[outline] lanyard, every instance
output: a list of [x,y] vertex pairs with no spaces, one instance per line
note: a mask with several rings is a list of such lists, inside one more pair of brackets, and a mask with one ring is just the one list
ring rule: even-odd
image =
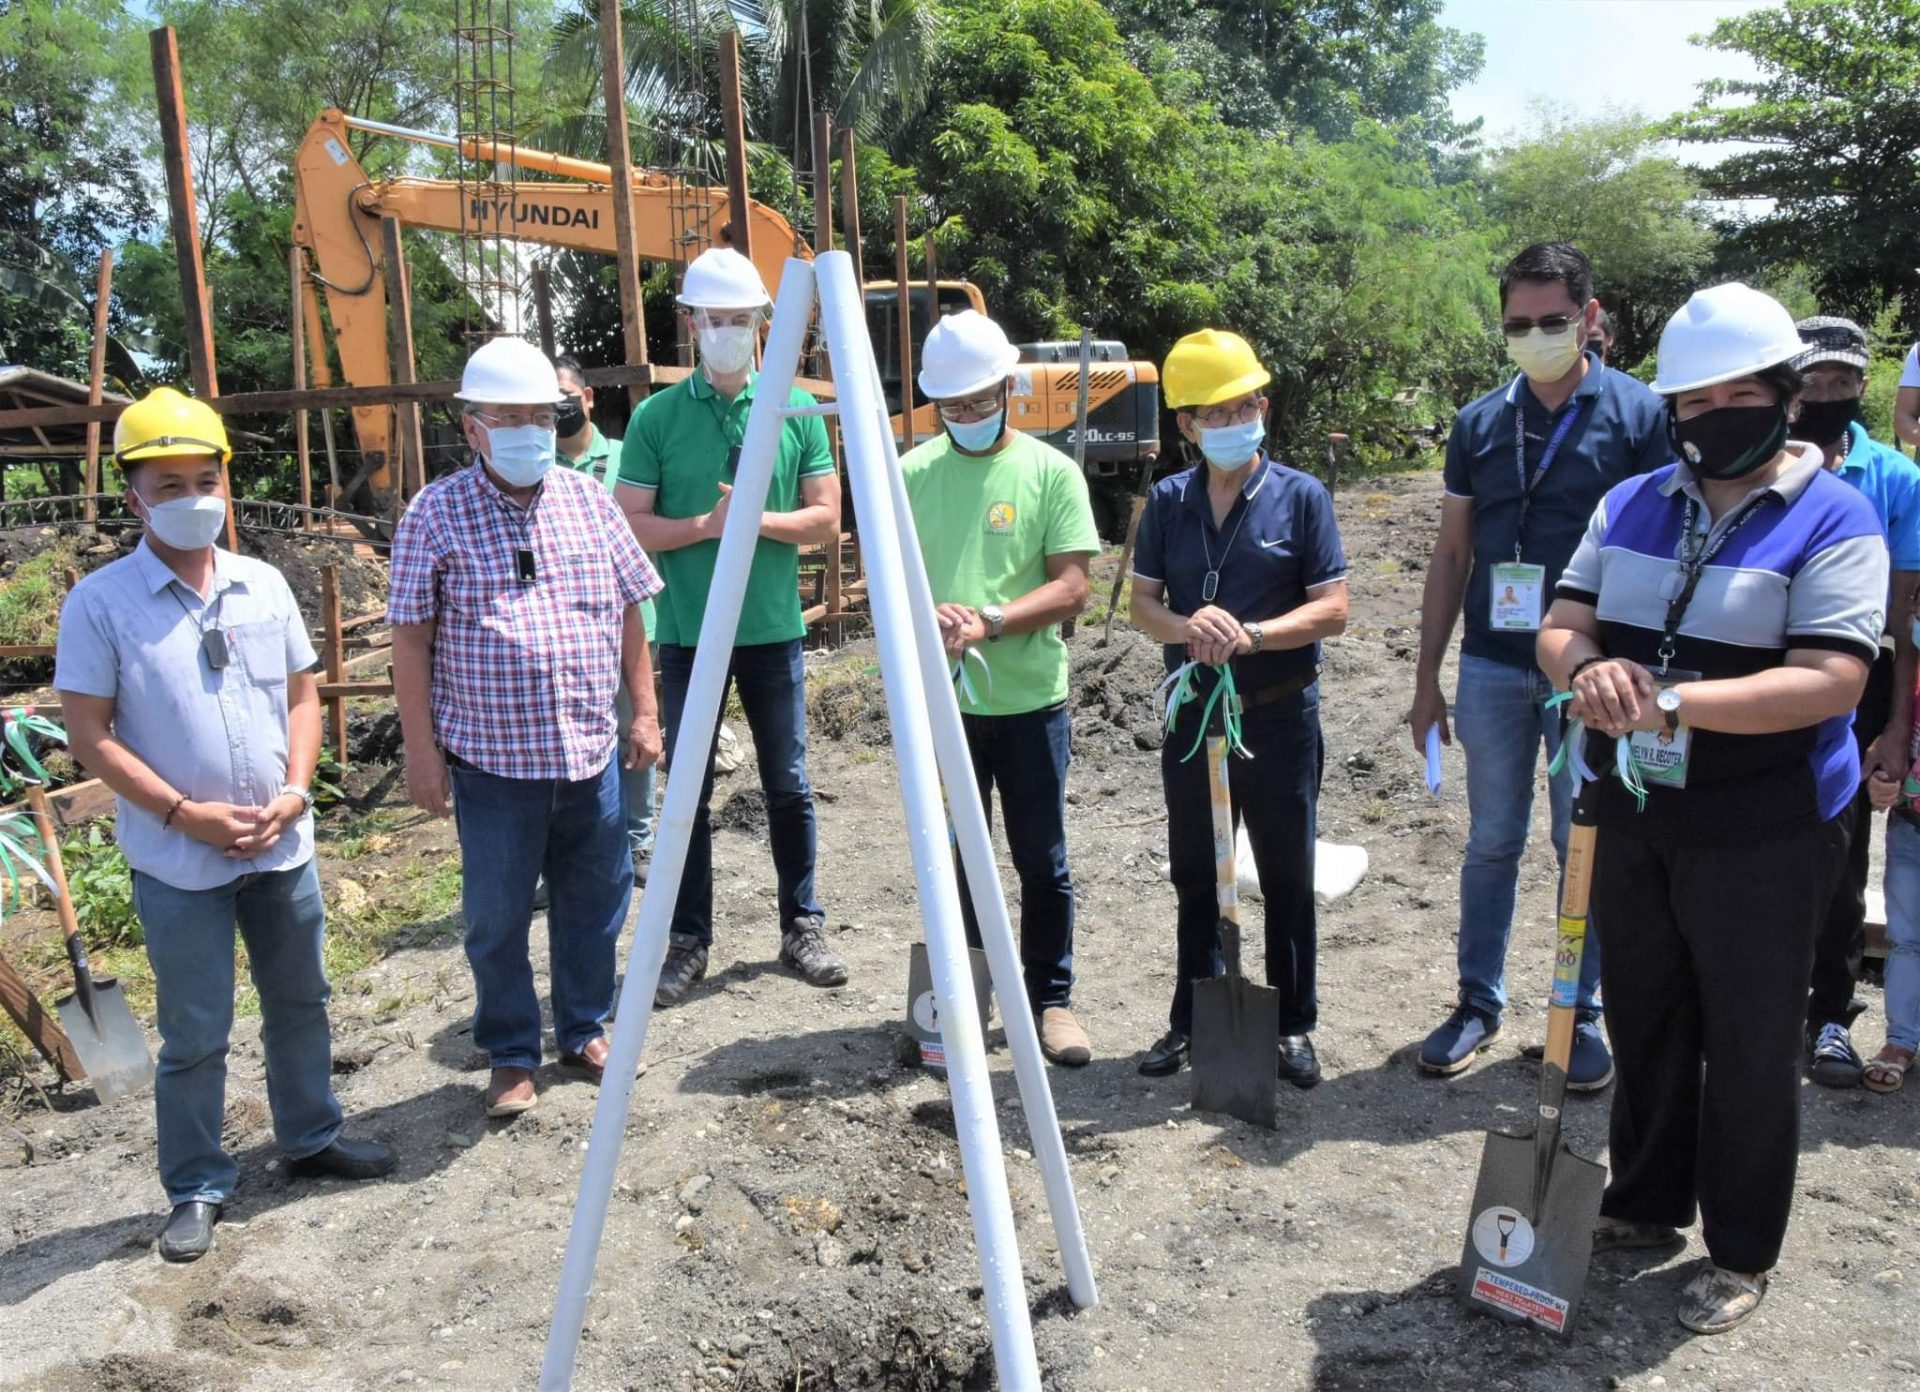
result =
[[1728,523],[1702,541],[1695,536],[1701,507],[1694,499],[1688,498],[1683,515],[1683,533],[1680,545],[1680,569],[1662,585],[1662,593],[1668,596],[1668,606],[1661,643],[1658,651],[1660,675],[1666,674],[1674,654],[1677,635],[1705,567],[1717,556],[1734,534],[1767,500],[1769,494],[1764,490],[1748,500]]
[[1523,403],[1518,400],[1516,395],[1514,414],[1516,467],[1520,486],[1519,515],[1514,546],[1514,558],[1517,563],[1522,559],[1522,544],[1532,491],[1547,473],[1559,448],[1583,414],[1587,398],[1577,398],[1561,417],[1544,450],[1536,471],[1529,478],[1525,453],[1525,415]]
[[1243,495],[1242,499],[1246,504],[1225,542],[1219,564],[1214,562],[1206,537],[1207,519],[1203,518],[1200,537],[1208,567],[1203,583],[1201,597],[1204,603],[1212,603],[1217,594],[1221,571],[1232,545],[1251,510],[1251,501]]

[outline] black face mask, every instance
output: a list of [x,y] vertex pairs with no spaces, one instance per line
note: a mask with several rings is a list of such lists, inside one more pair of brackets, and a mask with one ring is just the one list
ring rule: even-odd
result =
[[1817,444],[1826,445],[1840,440],[1846,436],[1852,423],[1859,418],[1862,401],[1857,397],[1843,400],[1823,401],[1801,400],[1794,430],[1795,435]]
[[587,418],[582,399],[578,397],[566,396],[556,409],[556,435],[561,438],[568,438],[581,432],[587,426]]
[[1788,423],[1783,404],[1717,408],[1681,421],[1669,406],[1668,435],[1676,454],[1698,479],[1727,480],[1745,477],[1775,457],[1787,441]]

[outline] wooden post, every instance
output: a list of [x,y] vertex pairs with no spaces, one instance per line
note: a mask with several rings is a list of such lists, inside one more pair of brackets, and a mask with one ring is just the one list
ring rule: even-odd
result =
[[[176,37],[171,26],[150,31],[150,47],[158,104],[172,230],[183,297],[185,335],[194,394],[204,401],[218,396],[209,286],[206,280],[191,165],[187,122]],[[229,469],[223,461],[222,476],[229,502],[226,533],[229,550],[238,549]]]
[[814,199],[815,211],[813,250],[818,254],[833,250],[834,242],[832,222],[831,115],[821,114],[816,117],[813,136]]
[[[612,175],[613,212],[616,247],[616,261],[626,365],[640,365],[649,361],[644,326],[633,211],[634,186],[625,84],[625,63],[619,0],[602,0],[600,7],[604,102],[608,135],[608,157]],[[644,383],[629,387],[631,401],[643,399],[650,389]]]
[[556,357],[555,336],[552,309],[548,264],[545,260],[534,263],[531,275],[531,283],[536,315],[538,337],[541,350],[549,359]]
[[[338,563],[327,563],[322,572],[323,638],[323,657],[328,685],[334,685],[344,681],[344,645],[341,614]],[[344,699],[333,695],[325,700],[333,735],[336,764],[344,771],[348,761],[348,739]]]
[[750,201],[738,31],[730,26],[721,37],[721,97],[730,215],[728,239],[733,249],[745,256],[751,256],[749,209]]
[[[383,259],[389,305],[389,326],[393,381],[402,386],[416,382],[410,302],[410,282],[403,253],[399,220],[391,215],[383,217],[381,226]],[[403,400],[396,405],[396,443],[401,457],[396,500],[402,505],[426,482],[419,404]]]
[[[105,349],[108,336],[108,317],[112,280],[113,250],[109,247],[102,250],[99,266],[96,303],[94,312],[88,400],[90,405],[100,405],[103,399]],[[83,504],[83,518],[91,531],[97,520],[97,504],[94,495],[100,491],[99,451],[101,436],[101,423],[89,422],[86,429],[86,450],[82,489],[87,496]]]
[[902,450],[910,450],[915,446],[913,359],[913,351],[907,225],[908,199],[904,196],[895,196],[894,204],[896,310],[898,317],[902,439]]
[[[291,299],[290,335],[292,347],[292,386],[295,391],[305,391],[308,386],[302,302],[302,252],[297,244],[289,248],[289,264]],[[312,503],[312,484],[308,411],[297,410],[293,418],[300,502],[303,509],[302,528],[309,531],[313,530]]]
[[857,184],[855,132],[850,128],[841,131],[841,202],[842,230],[853,264],[856,281],[864,283]]
[[0,1006],[37,1050],[58,1072],[63,1082],[74,1083],[85,1078],[85,1072],[56,1016],[43,1008],[26,983],[4,955],[0,955]]

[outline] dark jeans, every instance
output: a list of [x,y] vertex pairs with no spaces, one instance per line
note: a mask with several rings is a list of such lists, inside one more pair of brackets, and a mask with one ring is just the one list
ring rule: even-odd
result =
[[[729,686],[738,690],[752,736],[766,808],[768,837],[777,877],[779,916],[782,928],[793,920],[823,913],[815,898],[816,816],[806,769],[805,684],[801,642],[797,641],[736,647],[720,702]],[[671,929],[710,944],[713,938],[711,801],[714,779],[714,748],[709,749]],[[693,667],[695,648],[664,644],[659,646],[667,758],[671,760]]]
[[1621,830],[1601,829],[1595,863],[1595,922],[1602,938],[1604,1010],[1618,1071],[1611,1116],[1610,1175],[1602,1213],[1625,1220],[1688,1226],[1698,1205],[1705,1244],[1715,1264],[1740,1272],[1768,1271],[1778,1258],[1792,1204],[1797,1160],[1805,989],[1817,919],[1842,865],[1844,830],[1837,819],[1766,841],[1717,847],[1667,847]]
[[449,760],[462,862],[462,902],[466,952],[476,985],[472,1043],[488,1054],[491,1067],[539,1068],[541,1060],[541,1013],[528,951],[534,887],[544,871],[550,897],[547,920],[554,1033],[560,1051],[574,1054],[603,1033],[603,1022],[613,1011],[617,941],[631,901],[633,866],[624,820],[620,765],[617,754],[597,776],[582,780],[500,778],[462,761]]
[[[1842,816],[1847,838],[1845,863],[1827,907],[1816,942],[1806,1014],[1808,1028],[1815,1030],[1831,1022],[1849,1026],[1866,1007],[1853,996],[1864,954],[1866,903],[1870,844],[1875,816],[1864,783]],[[1853,727],[1856,744],[1861,753],[1882,733],[1890,717],[1893,695],[1893,655],[1883,648],[1870,671]]]
[[[1070,712],[1064,704],[1036,711],[1006,716],[962,715],[972,763],[989,823],[992,817],[992,790],[997,786],[1011,855],[1020,884],[1020,947],[1026,988],[1033,1011],[1069,1004],[1072,981],[1074,898],[1065,843],[1065,782],[1070,759]],[[963,867],[958,867],[964,927],[970,946],[981,946],[979,930]]]
[[[1313,890],[1317,808],[1324,759],[1317,684],[1301,692],[1245,711],[1242,737],[1251,757],[1229,759],[1229,786],[1236,825],[1244,822],[1258,871],[1264,903],[1266,981],[1280,992],[1280,1032],[1285,1035],[1311,1033],[1317,1022],[1316,966],[1317,924]],[[1186,706],[1162,750],[1162,780],[1167,805],[1170,871],[1177,898],[1177,979],[1169,1018],[1172,1029],[1191,1034],[1193,980],[1222,974],[1209,780],[1204,749],[1183,761],[1199,728],[1199,701]]]

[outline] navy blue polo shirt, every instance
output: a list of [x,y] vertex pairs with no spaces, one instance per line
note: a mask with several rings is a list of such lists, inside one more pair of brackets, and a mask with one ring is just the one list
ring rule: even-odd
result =
[[[1638,380],[1602,364],[1589,352],[1589,370],[1562,409],[1549,413],[1519,377],[1477,399],[1458,413],[1448,440],[1444,477],[1447,494],[1473,500],[1473,562],[1465,601],[1463,653],[1523,668],[1536,666],[1534,632],[1490,630],[1491,566],[1513,562],[1516,535],[1520,525],[1522,484],[1515,448],[1514,411],[1523,411],[1527,476],[1535,480],[1526,513],[1520,560],[1545,567],[1543,596],[1550,597],[1602,497],[1614,485],[1672,462],[1663,401]],[[1581,412],[1568,429],[1543,477],[1537,471],[1548,444],[1568,412]]]
[[[1319,481],[1262,455],[1222,527],[1215,528],[1202,465],[1160,480],[1150,492],[1139,526],[1131,572],[1138,579],[1162,583],[1165,603],[1183,616],[1206,606],[1202,587],[1210,568],[1221,572],[1213,603],[1243,622],[1256,622],[1290,612],[1308,602],[1307,590],[1344,579],[1347,567],[1329,494]],[[1287,681],[1317,667],[1320,652],[1318,643],[1299,648],[1263,651],[1232,660],[1237,688],[1244,696]],[[1165,669],[1172,671],[1188,659],[1183,644],[1164,646]]]

